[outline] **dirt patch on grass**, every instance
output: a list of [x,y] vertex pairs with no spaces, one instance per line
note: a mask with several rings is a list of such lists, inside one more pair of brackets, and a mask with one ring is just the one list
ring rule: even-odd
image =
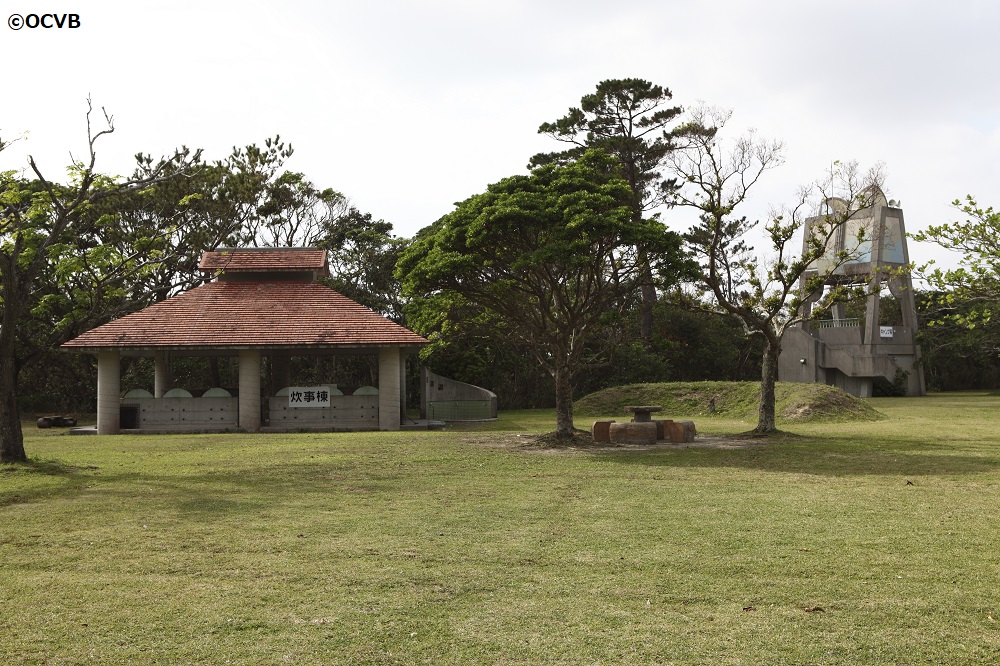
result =
[[744,449],[779,444],[797,437],[788,433],[778,433],[768,436],[759,436],[751,434],[724,435],[698,434],[693,442],[677,443],[662,441],[649,445],[621,445],[594,441],[589,433],[578,429],[572,438],[557,438],[554,433],[536,434],[484,433],[464,438],[465,443],[475,446],[512,449],[543,453],[557,453],[563,451],[615,451],[628,452],[687,449]]

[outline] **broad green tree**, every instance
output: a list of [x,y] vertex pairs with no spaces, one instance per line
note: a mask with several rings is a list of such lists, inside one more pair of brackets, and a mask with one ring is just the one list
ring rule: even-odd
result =
[[588,344],[598,340],[602,328],[609,324],[642,279],[643,267],[634,248],[642,244],[658,263],[675,259],[678,248],[656,220],[632,221],[629,185],[619,177],[617,160],[602,151],[588,151],[573,162],[541,166],[528,175],[513,176],[489,186],[486,191],[461,202],[453,211],[419,233],[397,267],[406,295],[419,299],[452,292],[476,306],[494,312],[511,325],[516,341],[555,379],[556,435],[569,438],[574,432],[572,409],[574,377],[599,351]]
[[[600,81],[594,93],[583,96],[579,107],[572,107],[565,116],[553,122],[542,123],[538,131],[571,146],[563,151],[537,154],[530,160],[531,167],[577,159],[588,149],[599,148],[616,157],[620,165],[622,175],[631,189],[629,204],[632,222],[638,224],[655,209],[672,203],[671,195],[677,187],[676,178],[664,170],[668,157],[687,142],[693,132],[711,134],[714,129],[678,122],[683,109],[673,104],[671,90],[642,79],[629,78]],[[645,247],[639,246],[638,251],[645,268],[639,285],[641,296],[640,336],[645,342],[652,336],[652,312],[657,297],[653,277]]]
[[922,357],[929,379],[940,391],[973,388],[995,388],[995,369],[1000,351],[1000,322],[996,316],[1000,309],[1000,213],[991,206],[983,206],[970,194],[963,200],[955,200],[952,205],[960,215],[960,219],[929,227],[912,235],[915,240],[934,243],[958,256],[958,263],[949,268],[941,268],[932,261],[920,267],[917,273],[930,288],[918,298],[921,319],[920,340],[923,352]]
[[932,261],[921,267],[919,273],[932,289],[925,303],[926,312],[932,323],[944,323],[973,328],[989,320],[1000,307],[1000,212],[990,207],[982,207],[973,196],[967,195],[965,200],[956,200],[951,204],[966,219],[938,225],[932,225],[913,235],[914,240],[935,243],[945,249],[959,254],[957,267],[941,269]]
[[924,367],[928,389],[937,391],[1000,389],[1000,319],[991,315],[1000,305],[1000,301],[956,300],[952,291],[936,292],[915,293],[919,322],[918,340],[921,347],[921,363]]
[[32,156],[27,163],[33,178],[24,178],[17,170],[0,171],[0,299],[4,308],[0,317],[0,462],[25,462],[18,398],[18,377],[25,355],[18,340],[47,308],[61,308],[64,315],[50,332],[57,337],[68,330],[66,320],[86,317],[93,312],[96,298],[111,302],[120,298],[129,283],[140,280],[158,257],[148,252],[164,234],[160,228],[133,238],[129,244],[100,242],[101,231],[113,225],[113,220],[98,213],[103,202],[137,193],[182,173],[199,156],[180,149],[171,158],[149,162],[131,179],[114,179],[97,174],[95,146],[101,137],[114,131],[112,120],[105,112],[106,128],[95,131],[91,125],[92,106],[87,113],[88,152],[85,160],[72,163],[69,183],[63,186],[46,178]]

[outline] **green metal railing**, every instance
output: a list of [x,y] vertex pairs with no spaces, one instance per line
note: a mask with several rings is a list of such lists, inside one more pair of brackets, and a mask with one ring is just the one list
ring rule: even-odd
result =
[[847,318],[845,319],[815,320],[810,321],[815,328],[833,328],[856,327],[860,326],[860,318]]

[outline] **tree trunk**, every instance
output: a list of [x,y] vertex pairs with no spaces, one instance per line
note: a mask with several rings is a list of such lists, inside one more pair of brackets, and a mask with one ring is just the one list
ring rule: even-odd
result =
[[780,340],[776,341],[766,337],[762,363],[762,367],[758,423],[753,432],[760,434],[768,434],[776,431],[775,412],[775,389],[778,371],[778,358],[780,351]]
[[556,433],[558,437],[572,437],[574,433],[573,410],[573,373],[567,364],[560,364],[555,368],[556,418],[557,422]]
[[17,399],[18,362],[15,358],[16,324],[24,303],[21,290],[17,289],[17,269],[13,261],[4,255],[2,293],[4,302],[0,322],[0,463],[26,462],[27,458],[23,444],[23,437],[20,421],[20,411]]
[[26,462],[27,458],[23,444],[23,437],[20,421],[20,412],[17,401],[17,366],[14,356],[14,336],[12,330],[4,330],[0,337],[0,463]]
[[643,284],[641,290],[642,299],[641,327],[640,333],[643,345],[648,349],[652,342],[653,318],[653,310],[656,300],[656,292],[655,287],[651,284]]
[[652,341],[653,318],[653,310],[656,299],[656,291],[653,282],[651,268],[645,249],[639,248],[638,257],[641,264],[641,282],[640,291],[641,295],[640,318],[640,338],[644,347],[648,349]]

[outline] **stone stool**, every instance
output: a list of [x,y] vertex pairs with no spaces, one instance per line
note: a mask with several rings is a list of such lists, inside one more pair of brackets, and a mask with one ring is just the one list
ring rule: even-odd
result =
[[694,422],[690,421],[665,421],[665,431],[672,443],[684,443],[693,442],[695,437],[696,431]]
[[652,420],[657,426],[657,440],[669,440],[669,424],[673,424],[673,420],[667,420]]
[[643,422],[611,423],[609,430],[610,442],[618,444],[655,444],[657,440],[657,424],[651,421]]
[[609,421],[596,421],[592,427],[592,437],[595,442],[610,442],[610,426],[615,423],[614,419]]

